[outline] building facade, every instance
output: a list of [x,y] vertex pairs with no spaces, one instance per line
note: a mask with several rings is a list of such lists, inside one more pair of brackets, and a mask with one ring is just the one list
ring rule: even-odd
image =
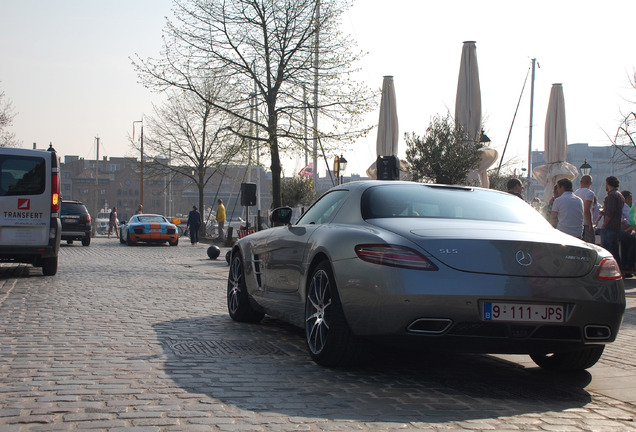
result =
[[[81,158],[77,156],[65,156],[60,168],[61,176],[61,198],[83,201],[92,215],[96,215],[102,209],[116,207],[120,220],[126,220],[134,214],[139,205],[143,202],[144,212],[161,214],[172,217],[187,215],[193,205],[199,206],[199,193],[197,185],[191,177],[170,171],[150,161],[144,163],[143,199],[141,183],[141,167],[139,161],[135,158],[116,157],[104,158],[98,161]],[[200,209],[203,219],[214,218],[217,199],[221,197],[226,208],[228,217],[248,217],[246,209],[240,205],[240,185],[244,182],[257,183],[257,194],[260,198],[260,209],[269,209],[272,203],[271,188],[271,173],[267,173],[262,167],[250,167],[238,165],[229,165],[208,170],[207,174],[210,178],[204,189],[204,208]],[[257,213],[258,207],[249,207],[250,221]]]
[[[605,177],[614,176],[620,180],[620,190],[628,190],[636,193],[636,163],[628,155],[635,155],[633,146],[590,146],[586,143],[575,143],[568,145],[567,161],[578,168],[586,161],[592,168],[593,184],[591,188],[595,193],[601,205],[606,195],[605,186]],[[531,179],[526,187],[527,198],[528,202],[534,197],[543,197],[543,187],[535,179]],[[532,151],[532,166],[536,167],[545,164],[544,151]],[[579,188],[580,172],[578,178],[573,181],[574,189]]]

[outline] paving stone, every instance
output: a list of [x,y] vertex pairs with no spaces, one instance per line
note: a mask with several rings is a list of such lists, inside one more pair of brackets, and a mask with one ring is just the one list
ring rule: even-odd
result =
[[359,431],[549,431],[636,431],[636,407],[629,396],[601,386],[614,378],[629,390],[636,368],[636,281],[628,290],[629,309],[616,343],[609,345],[601,361],[578,381],[544,373],[528,363],[527,357],[396,353],[379,351],[366,367],[328,370],[313,364],[306,353],[301,330],[267,317],[259,324],[237,324],[226,315],[226,262],[208,260],[205,245],[190,247],[147,246],[131,247],[96,237],[89,247],[62,245],[58,274],[47,278],[23,265],[0,264],[0,386],[0,431],[108,430],[113,431]]

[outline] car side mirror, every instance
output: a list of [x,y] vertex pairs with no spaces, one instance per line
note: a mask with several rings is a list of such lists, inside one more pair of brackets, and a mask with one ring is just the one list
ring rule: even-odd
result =
[[289,207],[280,207],[273,210],[270,216],[271,227],[278,226],[289,225],[291,220],[292,214],[292,209]]

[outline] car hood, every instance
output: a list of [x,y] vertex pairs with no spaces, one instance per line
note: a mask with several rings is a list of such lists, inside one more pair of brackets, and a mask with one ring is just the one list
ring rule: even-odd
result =
[[402,236],[415,243],[433,257],[445,265],[454,269],[467,272],[532,277],[581,277],[592,271],[597,260],[598,254],[595,248],[580,240],[548,227],[537,227],[529,230],[527,225],[511,223],[499,223],[463,220],[427,219],[377,219],[369,222],[373,225]]

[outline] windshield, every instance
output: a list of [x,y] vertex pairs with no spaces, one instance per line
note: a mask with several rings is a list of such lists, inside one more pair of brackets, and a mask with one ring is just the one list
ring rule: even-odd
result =
[[546,219],[524,201],[516,196],[489,190],[475,189],[467,187],[445,187],[433,185],[420,185],[389,184],[371,188],[364,192],[361,202],[362,215],[363,219],[384,218],[430,218],[461,219],[534,224],[538,223],[547,224]]

